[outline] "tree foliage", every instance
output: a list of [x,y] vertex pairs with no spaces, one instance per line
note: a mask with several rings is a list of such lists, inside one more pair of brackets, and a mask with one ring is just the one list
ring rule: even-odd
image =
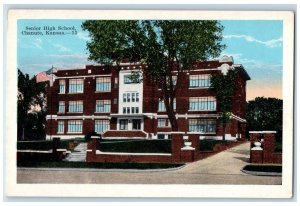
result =
[[176,93],[176,85],[180,85],[180,81],[175,85],[172,81],[172,70],[176,70],[179,74],[192,68],[196,61],[201,60],[205,60],[211,57],[217,57],[225,46],[221,44],[223,26],[216,21],[206,21],[186,20],[182,21],[168,20],[144,20],[140,21],[130,20],[87,20],[82,25],[83,29],[88,31],[92,40],[86,44],[89,51],[89,59],[105,65],[110,65],[114,63],[118,66],[125,60],[147,64],[147,69],[143,71],[145,75],[155,82],[162,88],[163,98],[166,106],[166,110],[172,126],[172,130],[178,130],[177,122],[175,116],[173,105],[174,97]]
[[[46,98],[45,82],[37,83],[35,77],[30,78],[28,74],[24,74],[18,69],[18,140],[25,139],[42,139],[45,135],[45,123],[46,111],[45,104]],[[41,109],[41,111],[35,112],[30,112],[32,106],[36,106],[37,104]]]
[[272,130],[277,131],[277,141],[280,141],[282,137],[282,123],[283,101],[280,99],[274,98],[256,97],[255,100],[249,101],[247,103],[246,115],[248,132],[249,131],[255,131]]
[[232,104],[235,87],[237,72],[236,70],[228,70],[227,74],[225,76],[221,73],[212,74],[211,77],[211,88],[215,91],[220,113],[221,113],[219,119],[223,124],[223,140],[225,140],[225,129],[226,123],[230,120],[232,108]]

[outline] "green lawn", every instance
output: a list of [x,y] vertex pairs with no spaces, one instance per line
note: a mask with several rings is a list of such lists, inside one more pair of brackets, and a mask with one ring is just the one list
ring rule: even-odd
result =
[[171,153],[171,140],[100,140],[100,144],[98,148],[100,150],[104,152],[116,152],[137,153]]
[[[44,140],[46,141],[27,141],[17,142],[17,150],[48,150],[52,149],[52,141],[48,140]],[[61,140],[61,144],[60,148],[68,149],[70,143],[75,142],[73,141],[81,142],[85,140],[83,139],[73,139],[71,140]]]
[[106,169],[160,169],[175,168],[185,165],[181,163],[133,163],[127,162],[123,163],[119,163],[97,162],[18,162],[17,165],[19,167],[29,167],[50,168],[85,168]]

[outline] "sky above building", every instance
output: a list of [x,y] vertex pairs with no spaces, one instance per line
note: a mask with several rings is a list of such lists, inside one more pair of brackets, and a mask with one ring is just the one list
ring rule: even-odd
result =
[[[255,20],[251,21],[233,20],[219,21],[224,26],[223,35],[223,42],[226,46],[221,55],[226,55],[233,56],[235,64],[242,64],[252,79],[247,82],[247,100],[251,100],[258,96],[282,98],[282,81],[283,59],[283,26],[282,21],[269,21]],[[53,66],[57,68],[85,68],[85,64],[94,64],[94,62],[88,61],[88,52],[86,48],[86,43],[89,39],[88,32],[81,29],[82,20],[18,20],[18,27],[17,64],[18,68],[23,72],[33,76],[40,72],[48,70]],[[64,32],[64,35],[52,35],[51,32]]]

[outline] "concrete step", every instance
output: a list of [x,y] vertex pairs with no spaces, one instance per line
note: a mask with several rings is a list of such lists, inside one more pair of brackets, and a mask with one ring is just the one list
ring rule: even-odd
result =
[[64,160],[67,161],[77,161],[84,162],[86,161],[86,157],[87,143],[81,143],[75,147],[74,150],[77,152],[73,152]]

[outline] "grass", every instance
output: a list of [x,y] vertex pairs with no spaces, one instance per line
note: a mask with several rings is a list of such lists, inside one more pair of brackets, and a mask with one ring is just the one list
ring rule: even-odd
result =
[[221,140],[200,140],[200,151],[212,151],[215,145],[218,144],[220,144],[224,142]]
[[[44,140],[46,141],[27,141],[17,142],[17,150],[48,150],[52,149],[52,141],[48,140]],[[61,142],[60,148],[68,149],[69,148],[69,144],[76,141],[79,142],[81,142],[85,140],[83,139],[73,139],[71,140],[63,140],[59,141]]]
[[45,168],[84,168],[105,169],[160,169],[175,168],[185,165],[181,163],[135,163],[131,162],[119,163],[95,162],[18,162],[17,165],[19,167],[24,167]]
[[246,165],[243,169],[248,171],[259,172],[270,172],[281,173],[282,171],[282,165]]
[[98,149],[104,152],[116,152],[135,153],[171,153],[171,140],[117,140],[101,140]]

